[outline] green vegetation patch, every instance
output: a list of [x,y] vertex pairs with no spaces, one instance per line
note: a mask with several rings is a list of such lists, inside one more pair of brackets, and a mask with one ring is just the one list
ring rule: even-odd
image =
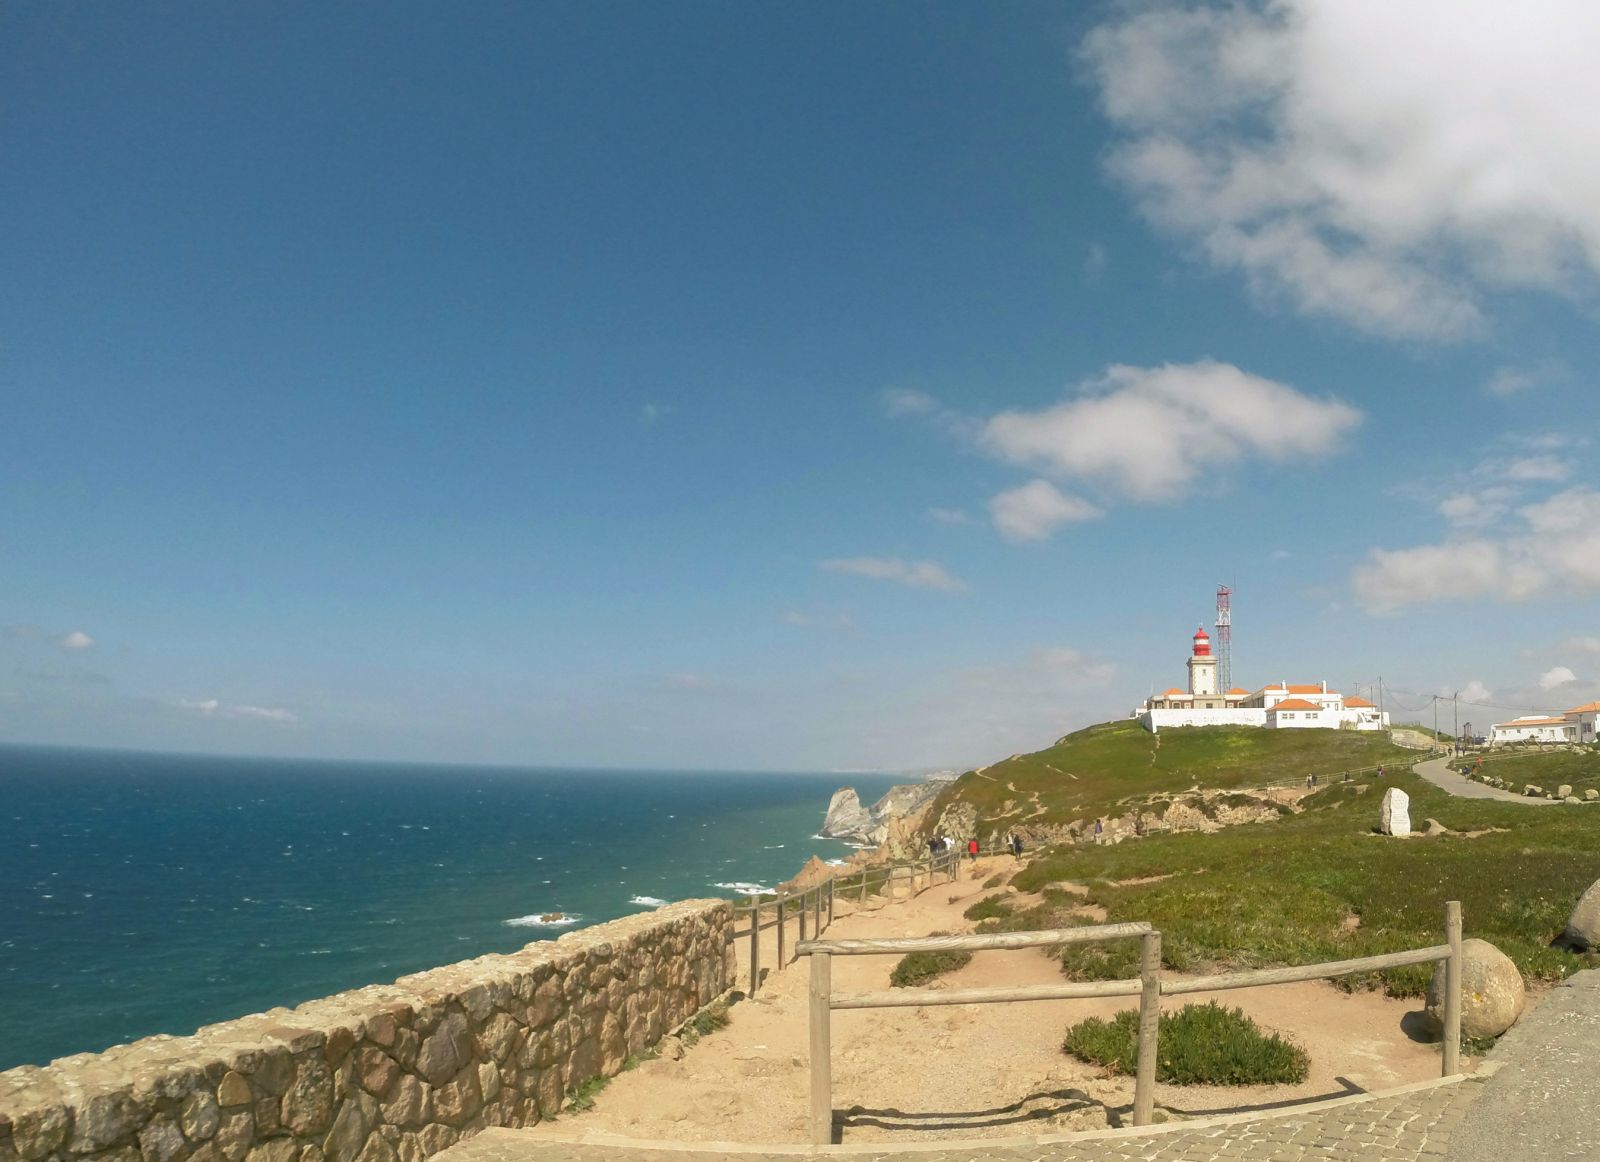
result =
[[[1130,719],[1080,729],[1043,751],[1012,757],[985,769],[982,776],[970,771],[942,792],[928,818],[937,820],[944,809],[956,803],[972,804],[982,825],[1004,828],[1028,814],[1031,823],[1065,823],[1118,814],[1130,804],[1194,788],[1232,790],[1282,781],[1297,782],[1314,773],[1322,781],[1341,778],[1343,772],[1385,763],[1398,768],[1423,756],[1416,751],[1396,746],[1381,732],[1309,729],[1276,731],[1247,727],[1168,728],[1154,736]],[[1044,813],[1035,817],[1035,801]]]
[[943,974],[961,969],[971,961],[972,953],[963,951],[920,951],[906,954],[892,971],[890,980],[893,987],[915,987],[926,983]]
[[[1105,908],[1108,922],[1149,921],[1163,933],[1163,967],[1180,971],[1225,970],[1314,963],[1425,947],[1443,942],[1445,901],[1461,900],[1466,934],[1489,940],[1511,957],[1528,981],[1557,982],[1580,968],[1600,966],[1600,956],[1573,954],[1549,947],[1579,897],[1600,874],[1600,808],[1533,809],[1512,803],[1454,798],[1406,771],[1369,784],[1336,784],[1306,797],[1304,813],[1251,827],[1155,836],[1115,845],[1077,846],[1044,852],[1013,877],[1019,889],[1029,892],[1068,878],[1091,884],[1090,901]],[[1063,970],[1072,979],[1126,979],[1136,975],[1136,941],[1070,947],[1062,956]],[[1375,835],[1381,790],[1396,785],[1410,794],[1412,819],[1436,818],[1454,834],[1398,840]],[[1428,965],[1336,981],[1346,988],[1379,986],[1396,996],[1420,996],[1429,978]],[[1045,919],[1020,913],[999,923]]]
[[1015,907],[1003,896],[994,895],[985,897],[967,908],[963,914],[967,920],[976,921],[1006,917],[1014,913]]
[[[1162,1019],[1159,1026],[1157,1080],[1168,1084],[1257,1085],[1300,1083],[1307,1077],[1309,1059],[1304,1049],[1280,1037],[1262,1032],[1241,1010],[1210,1003],[1187,1005]],[[1139,1013],[1128,1009],[1109,1021],[1091,1017],[1069,1028],[1063,1047],[1065,1053],[1116,1072],[1133,1074],[1137,1066]]]
[[1570,784],[1580,798],[1588,788],[1600,789],[1600,751],[1587,748],[1576,752],[1560,751],[1522,753],[1498,752],[1486,756],[1480,769],[1475,755],[1452,764],[1468,773],[1497,778],[1507,782],[1513,791],[1520,793],[1525,784],[1534,784],[1553,794],[1560,784]]

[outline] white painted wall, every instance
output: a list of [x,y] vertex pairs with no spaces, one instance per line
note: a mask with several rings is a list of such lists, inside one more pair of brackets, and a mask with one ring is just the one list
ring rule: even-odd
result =
[[1217,708],[1213,709],[1152,709],[1144,711],[1138,715],[1141,725],[1154,734],[1164,727],[1195,726],[1219,726],[1228,725],[1262,727],[1267,725],[1265,710],[1258,708]]

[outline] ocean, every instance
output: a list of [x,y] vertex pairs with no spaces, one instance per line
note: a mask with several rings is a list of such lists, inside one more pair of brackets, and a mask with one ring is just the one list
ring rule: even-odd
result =
[[895,782],[891,777],[724,772],[610,771],[203,757],[10,746],[0,756],[0,1069],[90,1051],[156,1033],[188,1034],[200,1026],[524,944],[684,898],[737,895],[785,880],[813,853],[830,860],[850,854],[845,843],[815,838],[832,791],[852,784],[869,804]]

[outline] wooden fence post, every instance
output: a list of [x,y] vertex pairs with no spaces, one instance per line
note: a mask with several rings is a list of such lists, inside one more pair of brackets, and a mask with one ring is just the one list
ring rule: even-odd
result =
[[809,986],[809,1043],[811,1082],[809,1119],[812,1143],[816,1145],[832,1144],[830,999],[831,995],[831,958],[828,952],[811,953],[811,970]]
[[753,896],[752,901],[752,927],[749,956],[750,966],[750,996],[755,996],[760,982],[760,957],[759,953],[760,931],[760,912],[761,906],[759,896]]
[[1449,1077],[1459,1072],[1462,1006],[1462,981],[1463,955],[1461,906],[1459,901],[1447,901],[1446,906],[1446,942],[1450,948],[1450,955],[1445,964],[1442,1076]]
[[1161,936],[1160,932],[1150,932],[1141,938],[1141,997],[1138,1040],[1138,1053],[1133,1118],[1135,1127],[1152,1124],[1154,1108],[1154,1087],[1157,1069],[1159,1040]]
[[786,965],[785,958],[786,898],[780,894],[777,899],[776,910],[777,939],[776,970],[781,972]]
[[835,877],[830,877],[827,884],[828,889],[827,902],[827,909],[828,925],[830,928],[834,918]]
[[821,938],[822,932],[823,884],[818,884],[815,890],[813,910],[813,938]]
[[861,873],[861,880],[858,904],[858,909],[864,907],[864,902],[866,897],[868,880],[868,870],[864,867]]
[[804,942],[807,938],[807,903],[806,896],[803,891],[799,897],[799,906],[797,910],[798,922],[798,941]]

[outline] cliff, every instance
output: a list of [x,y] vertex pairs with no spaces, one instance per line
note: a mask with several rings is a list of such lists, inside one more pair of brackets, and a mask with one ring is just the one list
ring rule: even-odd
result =
[[890,836],[892,823],[914,816],[935,799],[948,784],[951,776],[932,776],[925,782],[895,785],[869,809],[862,806],[854,788],[841,788],[831,799],[820,835],[874,845],[883,844]]

